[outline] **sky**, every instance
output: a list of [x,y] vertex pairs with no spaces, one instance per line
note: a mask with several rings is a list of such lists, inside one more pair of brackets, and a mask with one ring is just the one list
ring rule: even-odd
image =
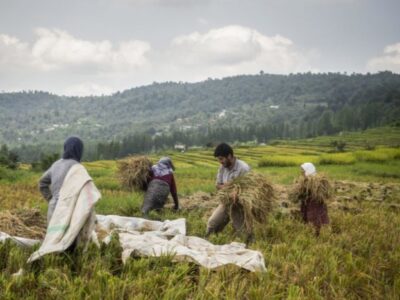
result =
[[387,70],[400,74],[400,0],[130,0],[0,0],[0,92],[40,90],[62,95],[101,95],[158,82],[172,81],[195,82],[213,78],[260,73],[285,74],[301,72],[323,72],[372,73]]

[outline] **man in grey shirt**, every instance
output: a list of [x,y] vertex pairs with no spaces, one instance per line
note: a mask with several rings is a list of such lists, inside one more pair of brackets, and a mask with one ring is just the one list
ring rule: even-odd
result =
[[[216,187],[217,189],[221,189],[224,185],[235,178],[245,174],[251,170],[247,163],[238,159],[234,155],[233,150],[227,143],[222,143],[217,146],[214,152],[214,156],[217,158],[221,165],[217,174]],[[208,220],[206,237],[212,233],[217,233],[223,230],[230,220],[229,213],[224,204],[220,204],[216,209]],[[236,231],[240,232],[243,226],[243,215],[239,208],[237,211],[232,211],[231,214],[233,227]]]

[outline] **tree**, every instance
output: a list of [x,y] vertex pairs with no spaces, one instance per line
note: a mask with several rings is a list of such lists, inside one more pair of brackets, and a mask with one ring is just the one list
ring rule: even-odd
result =
[[335,148],[335,151],[340,152],[344,152],[345,146],[347,145],[346,142],[342,141],[339,141],[335,140],[331,142],[331,146]]
[[4,143],[0,149],[0,165],[2,165],[8,168],[12,169],[16,169],[18,165],[18,156],[16,152],[12,151],[9,150],[7,145],[5,144]]
[[331,134],[334,132],[334,128],[332,124],[332,112],[330,111],[324,111],[319,121],[318,128],[318,133],[322,135],[326,135]]

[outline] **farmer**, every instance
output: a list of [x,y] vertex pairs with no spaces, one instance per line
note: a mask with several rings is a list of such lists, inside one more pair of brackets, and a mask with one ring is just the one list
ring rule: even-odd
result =
[[95,226],[96,217],[94,206],[101,196],[84,166],[80,163],[83,152],[83,143],[81,139],[77,137],[68,137],[64,144],[64,150],[62,158],[53,163],[51,167],[44,173],[39,182],[39,189],[43,196],[49,203],[47,216],[48,226],[45,238],[39,250],[32,254],[28,261],[31,262],[41,257],[46,254],[54,252],[74,251],[79,244],[86,248]]
[[316,230],[316,235],[319,235],[322,225],[329,224],[329,220],[327,206],[325,202],[330,196],[329,194],[330,190],[329,183],[325,177],[318,177],[315,166],[309,162],[301,164],[301,172],[300,187],[297,197],[301,202],[300,207],[302,217],[304,222],[313,224]]
[[[216,187],[218,190],[223,188],[225,184],[237,177],[241,176],[250,171],[250,168],[247,163],[238,159],[234,156],[233,150],[227,143],[221,143],[215,148],[214,155],[217,158],[221,165],[218,171],[216,183]],[[224,204],[219,204],[219,205],[208,220],[206,236],[208,236],[212,233],[217,233],[223,230],[230,220],[228,211]],[[234,206],[231,213],[233,226],[236,231],[239,232],[243,229],[243,213],[240,206]]]
[[48,202],[47,222],[49,223],[55,209],[57,203],[59,199],[60,190],[66,176],[68,172],[72,166],[80,163],[82,157],[83,151],[83,143],[80,138],[76,137],[69,137],[64,144],[64,152],[62,158],[53,163],[51,167],[46,171],[40,179],[39,183],[39,187],[40,191],[43,196]]
[[175,168],[170,158],[168,157],[162,157],[159,162],[151,167],[150,173],[150,177],[148,187],[144,197],[144,202],[142,208],[142,214],[147,215],[150,210],[163,208],[167,200],[169,193],[171,193],[174,203],[174,209],[179,211],[179,204],[176,185],[173,172]]

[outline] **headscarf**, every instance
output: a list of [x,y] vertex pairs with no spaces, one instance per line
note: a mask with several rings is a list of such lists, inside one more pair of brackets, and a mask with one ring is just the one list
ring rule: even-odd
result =
[[159,177],[160,177],[173,173],[173,171],[175,168],[173,164],[171,159],[168,157],[162,157],[157,164],[152,166],[152,170],[154,174],[154,176]]
[[175,170],[175,168],[173,164],[171,159],[168,157],[164,157],[160,158],[160,159],[158,163],[160,163],[166,165],[173,170]]
[[306,162],[301,165],[301,167],[304,171],[305,172],[305,176],[314,175],[316,174],[316,170],[315,166],[311,163],[310,162]]
[[81,139],[77,137],[72,136],[72,137],[67,138],[64,143],[64,148],[63,159],[73,159],[79,162],[80,162],[82,157],[83,151],[83,143]]

